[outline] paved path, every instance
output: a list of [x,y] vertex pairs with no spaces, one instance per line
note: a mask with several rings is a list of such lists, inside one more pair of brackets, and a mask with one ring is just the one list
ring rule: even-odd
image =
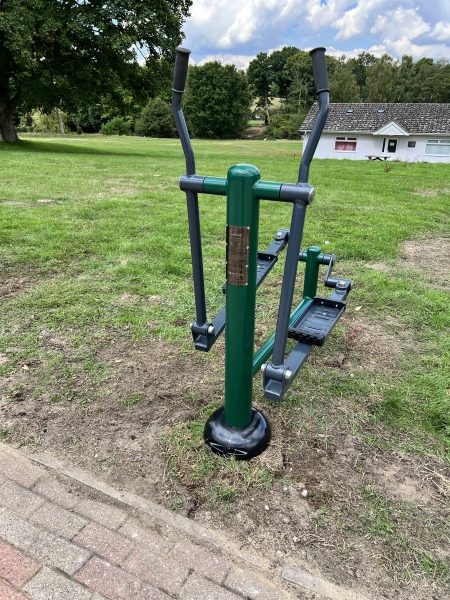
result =
[[[184,521],[180,530],[180,519],[159,506],[164,519],[160,521],[128,504],[114,502],[111,497],[100,494],[89,487],[36,464],[24,455],[0,444],[0,600],[117,600],[168,600],[173,597],[182,600],[240,600],[244,598],[267,600],[306,598],[303,594],[281,589],[281,584],[273,586],[270,581],[250,567],[248,563],[197,543],[187,533]],[[194,537],[199,538],[203,534],[194,528]],[[172,517],[173,524],[166,523]]]
[[294,600],[367,600],[354,591],[340,587],[291,563],[275,570],[264,557],[246,554],[219,531],[210,529],[137,495],[115,489],[85,472],[57,460],[50,455],[26,455],[0,442],[0,600]]

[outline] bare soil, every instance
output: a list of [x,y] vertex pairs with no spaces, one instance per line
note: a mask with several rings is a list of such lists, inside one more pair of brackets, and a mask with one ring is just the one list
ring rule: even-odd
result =
[[415,268],[421,271],[427,282],[432,285],[450,290],[450,271],[448,261],[450,254],[450,237],[435,237],[433,238],[424,238],[417,240],[406,241],[402,246],[400,255],[403,266],[407,268]]
[[[184,485],[167,471],[168,454],[161,444],[161,437],[175,424],[198,418],[198,407],[221,395],[221,348],[213,366],[206,356],[194,353],[182,354],[174,347],[162,341],[132,341],[120,332],[112,331],[98,343],[97,357],[110,368],[99,389],[86,375],[70,383],[78,389],[75,401],[52,402],[52,392],[65,386],[64,376],[53,375],[46,383],[46,394],[36,393],[50,356],[62,352],[69,363],[77,360],[75,352],[62,336],[48,330],[42,337],[42,360],[33,361],[0,380],[1,399],[0,406],[1,422],[13,431],[8,441],[50,450],[85,468],[92,470],[115,485],[151,497],[171,507],[181,498],[179,509],[199,521],[223,527],[245,547],[272,557],[273,564],[295,562],[372,598],[420,599],[445,598],[444,590],[422,577],[414,578],[409,585],[403,571],[418,569],[410,555],[398,549],[389,537],[367,535],[367,525],[383,517],[384,513],[365,514],[369,505],[367,496],[378,494],[392,503],[391,512],[398,513],[398,531],[407,538],[407,524],[418,528],[416,543],[424,543],[424,528],[442,528],[449,493],[447,472],[433,459],[412,458],[397,452],[368,445],[364,438],[379,433],[370,421],[363,423],[363,431],[351,432],[347,416],[353,405],[346,398],[316,399],[315,415],[310,416],[306,405],[296,407],[291,416],[295,423],[304,421],[306,426],[298,430],[289,423],[279,407],[263,406],[274,428],[272,447],[254,462],[272,472],[273,484],[270,490],[253,489],[230,504],[209,505],[200,491],[207,481]],[[341,354],[322,356],[327,367],[352,373],[359,369],[392,371],[410,342],[405,332],[388,333],[378,324],[348,318],[343,322],[345,342]],[[433,541],[434,552],[448,560],[448,549],[439,533]],[[320,368],[319,354],[313,354],[312,367]],[[328,425],[325,433],[314,425],[325,420]]]
[[414,240],[409,240],[403,243],[400,249],[400,255],[394,265],[390,265],[386,263],[374,262],[366,263],[366,267],[386,273],[392,273],[394,267],[401,269],[413,269],[420,272],[420,283],[432,288],[439,289],[446,289],[450,290],[450,270],[448,266],[448,258],[450,255],[450,237],[441,236],[443,237],[431,237],[421,238]]

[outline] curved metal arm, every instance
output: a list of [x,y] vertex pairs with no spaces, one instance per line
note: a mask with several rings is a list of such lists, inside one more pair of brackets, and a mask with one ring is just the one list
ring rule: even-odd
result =
[[185,157],[186,165],[186,174],[191,175],[195,174],[195,158],[184,116],[182,108],[182,96],[184,92],[187,75],[190,50],[180,47],[176,48],[176,59],[174,71],[172,93],[172,110],[174,119]]
[[298,176],[298,183],[305,183],[308,181],[310,165],[329,113],[329,90],[327,68],[324,48],[315,48],[310,53],[312,60],[315,85],[318,98],[319,110],[317,115],[308,141],[303,153]]
[[[189,232],[193,274],[194,289],[196,312],[196,320],[192,327],[194,340],[198,340],[202,349],[208,346],[207,341],[208,329],[206,305],[201,237],[199,210],[197,192],[187,190],[186,195],[188,215]],[[195,159],[182,108],[182,96],[184,92],[187,75],[190,50],[178,46],[176,53],[172,92],[172,109],[175,122],[185,157],[186,165],[186,175],[195,175]],[[203,330],[203,333],[195,331],[198,327]]]
[[[297,202],[294,206],[291,220],[290,235],[286,259],[281,292],[273,353],[272,358],[272,366],[280,368],[284,365],[290,313],[293,299],[299,252],[302,240],[306,209],[306,204]],[[298,176],[298,183],[307,183],[310,165],[327,118],[329,107],[329,95],[327,69],[324,48],[317,48],[311,51],[314,79],[319,102],[319,112],[317,116],[307,145],[303,153]]]

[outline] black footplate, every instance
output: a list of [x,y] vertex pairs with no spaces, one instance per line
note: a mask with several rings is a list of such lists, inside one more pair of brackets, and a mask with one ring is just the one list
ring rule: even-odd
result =
[[307,344],[322,346],[325,342],[329,334],[345,310],[346,302],[333,300],[321,297],[315,297],[312,303],[296,324],[289,328],[288,337]]

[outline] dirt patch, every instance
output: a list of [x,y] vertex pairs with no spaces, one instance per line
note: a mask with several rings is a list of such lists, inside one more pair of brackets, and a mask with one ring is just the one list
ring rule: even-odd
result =
[[30,277],[0,277],[0,296],[4,297],[13,294],[17,294],[22,292],[29,287],[35,281]]
[[371,262],[365,263],[365,267],[387,274],[393,274],[395,269],[414,269],[421,272],[421,284],[425,283],[429,287],[439,289],[450,289],[450,271],[448,268],[448,257],[450,254],[450,237],[443,237],[433,237],[421,238],[414,240],[407,240],[401,245],[399,258],[393,263]]
[[411,478],[411,466],[403,461],[396,464],[389,464],[382,468],[376,467],[374,473],[387,496],[406,502],[410,502],[420,505],[428,504],[436,497],[430,485],[428,476],[423,472],[421,478],[417,477],[417,473]]
[[0,204],[3,206],[22,207],[30,206],[30,204],[26,202],[16,201],[0,200]]
[[358,372],[387,373],[391,374],[398,369],[402,359],[407,351],[412,349],[414,345],[411,336],[399,322],[392,317],[384,319],[384,326],[376,322],[371,322],[360,317],[356,319],[345,315],[341,323],[341,334],[338,345],[331,348],[324,347],[320,353],[313,353],[310,360],[315,364],[322,365],[326,368],[333,368],[347,372],[352,376]]
[[[101,332],[88,342],[97,367],[87,372],[83,366],[90,363],[88,348],[77,347],[61,332],[41,331],[39,356],[0,380],[0,422],[10,433],[7,440],[49,450],[95,473],[119,487],[142,494],[205,523],[223,528],[243,546],[266,555],[274,566],[294,562],[373,598],[429,600],[439,588],[425,579],[408,584],[401,576],[401,569],[417,569],[421,555],[409,548],[424,542],[423,551],[445,558],[445,484],[447,476],[440,465],[430,459],[405,459],[394,452],[368,444],[365,439],[393,435],[378,429],[366,413],[352,431],[355,404],[349,394],[326,395],[318,391],[310,402],[307,396],[286,408],[265,403],[262,407],[274,427],[271,449],[243,469],[217,469],[216,462],[223,460],[205,451],[201,438],[201,425],[212,401],[221,399],[223,391],[223,348],[220,344],[214,357],[193,352],[182,354],[177,347],[160,340],[131,340],[122,331]],[[375,375],[396,369],[411,341],[395,321],[386,327],[363,320],[359,313],[358,320],[346,316],[329,348],[313,354],[307,368],[315,390],[325,367],[347,376],[364,369]],[[178,478],[170,468],[170,454],[180,450],[160,443],[164,435],[187,423],[195,424],[186,430],[196,431],[189,460],[196,477],[186,471]],[[214,506],[208,500],[208,488],[215,486],[226,493],[238,480],[243,487],[232,503],[225,493]],[[251,484],[256,468],[270,475],[269,486]],[[431,530],[432,542],[425,543],[424,522]],[[397,535],[408,550],[394,544]],[[63,357],[57,368],[51,368],[52,362]],[[211,478],[211,467],[222,476]],[[304,388],[300,379],[295,393]]]
[[406,241],[401,247],[400,255],[401,257],[401,266],[409,268],[414,268],[420,270],[427,282],[435,287],[445,288],[450,290],[450,271],[448,267],[448,258],[450,254],[450,237],[435,237]]
[[244,131],[244,138],[249,139],[259,138],[263,136],[265,133],[267,129],[267,127],[263,126],[253,126],[251,127],[247,127]]
[[442,194],[442,195],[449,194],[450,194],[450,189],[448,188],[443,188],[438,190],[434,189],[418,189],[414,190],[414,194],[416,194],[425,197],[435,197]]
[[[118,335],[111,335],[102,340],[97,351],[96,364],[102,366],[105,374],[98,380],[98,370],[86,372],[79,357],[80,349],[75,350],[63,336],[54,332],[44,332],[41,336],[42,358],[19,366],[13,373],[0,379],[0,412],[2,425],[12,432],[9,439],[58,452],[104,476],[108,475],[118,484],[142,493],[164,495],[165,460],[158,451],[161,436],[173,423],[193,418],[191,396],[200,385],[206,403],[211,389],[209,376],[205,372],[202,357],[194,354],[188,357],[178,354],[175,347],[160,341],[135,342]],[[49,365],[61,356],[65,357],[61,365],[49,373]],[[156,490],[160,484],[164,491]]]

